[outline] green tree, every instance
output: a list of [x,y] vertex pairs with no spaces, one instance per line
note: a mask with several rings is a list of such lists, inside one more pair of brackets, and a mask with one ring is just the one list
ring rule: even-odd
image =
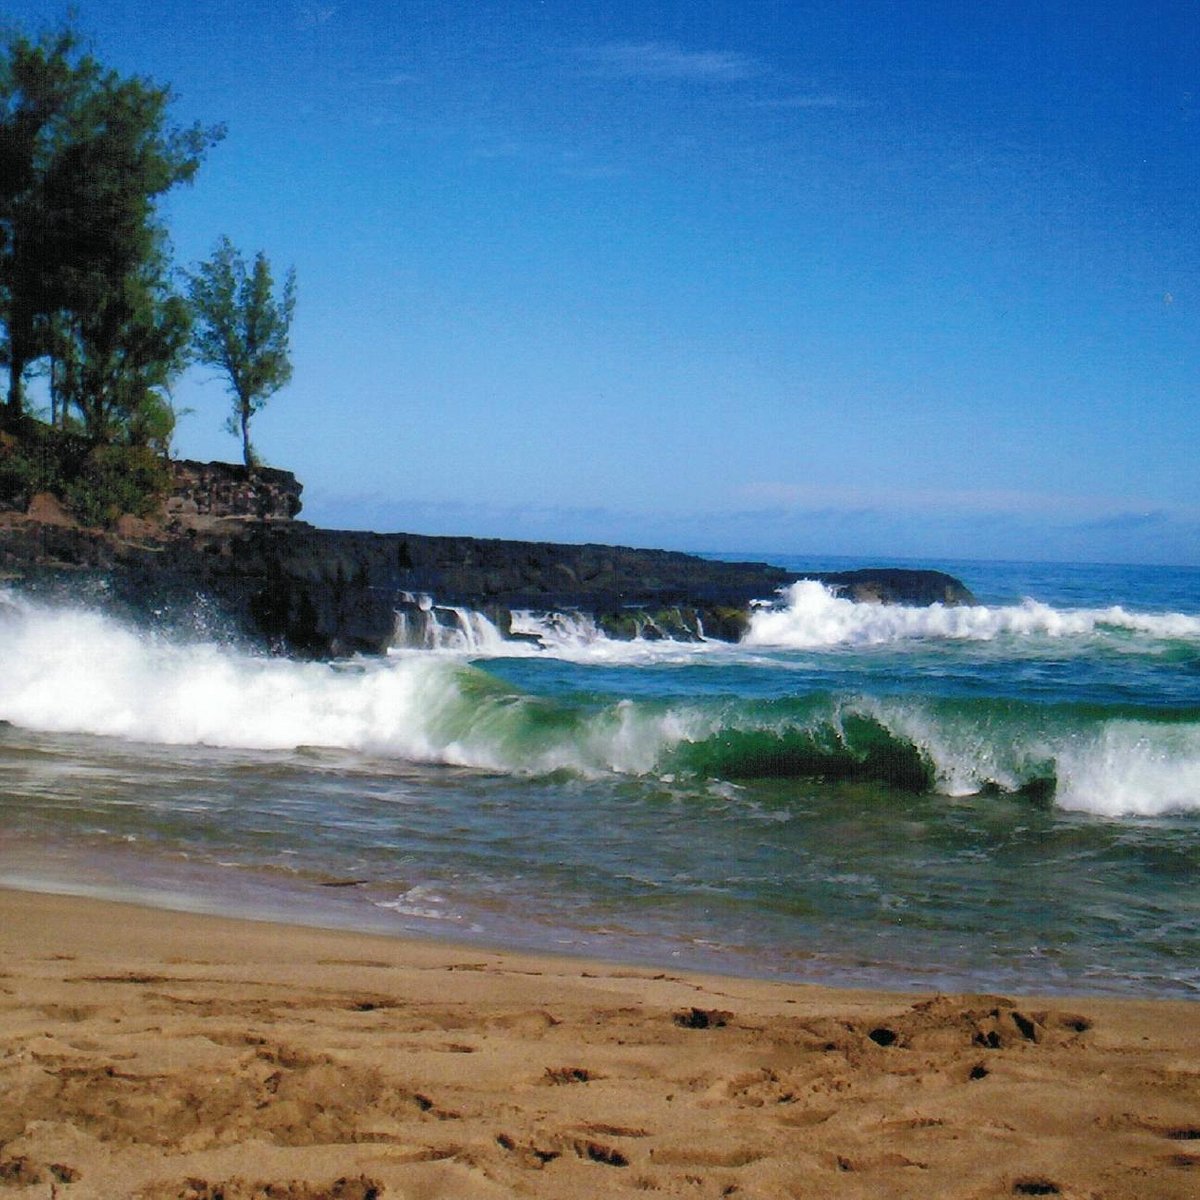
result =
[[37,320],[48,315],[54,263],[45,255],[49,222],[43,187],[46,172],[73,104],[98,81],[99,67],[90,57],[78,55],[78,39],[72,30],[64,30],[34,43],[23,37],[12,38],[0,67],[0,294],[5,332],[3,351],[9,378],[6,403],[10,417],[20,416],[24,406],[23,383],[28,365],[42,353]]
[[[14,420],[24,411],[24,379],[30,366],[53,351],[58,364],[144,359],[154,343],[147,330],[178,323],[178,305],[170,302],[165,230],[157,218],[156,203],[172,187],[192,179],[207,149],[222,136],[221,128],[173,128],[166,123],[172,92],[140,77],[123,78],[82,51],[79,35],[69,28],[31,40],[21,34],[11,38],[0,61],[0,322],[8,380],[6,412]],[[111,396],[74,393],[74,403],[113,411]],[[162,404],[161,380],[141,390],[148,403]],[[157,342],[176,359],[173,336]],[[79,387],[85,387],[86,372],[76,371]],[[168,363],[160,378],[176,369]]]
[[169,398],[171,383],[187,364],[191,332],[191,310],[186,300],[168,289],[155,271],[125,277],[121,289],[109,289],[89,310],[58,321],[50,387],[62,412],[77,421],[92,442],[147,445],[166,453],[174,427],[174,414]]
[[192,345],[198,361],[223,371],[234,406],[227,425],[231,433],[241,436],[244,462],[248,472],[259,463],[248,433],[251,419],[275,393],[291,380],[289,333],[295,305],[295,271],[290,269],[277,296],[269,262],[260,250],[250,267],[226,236],[217,244],[211,257],[188,276],[190,297],[196,322]]

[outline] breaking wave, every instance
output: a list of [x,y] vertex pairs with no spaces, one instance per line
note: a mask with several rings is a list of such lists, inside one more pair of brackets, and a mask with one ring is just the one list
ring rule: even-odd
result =
[[[316,745],[514,774],[693,776],[734,781],[768,777],[867,780],[911,790],[963,795],[989,790],[1047,798],[1064,808],[1111,816],[1200,810],[1200,710],[1161,710],[1135,705],[1038,704],[1019,700],[872,696],[825,692],[773,698],[700,697],[623,700],[577,693],[555,698],[528,695],[454,656],[411,654],[380,660],[317,664],[260,656],[208,642],[171,640],[92,611],[45,606],[11,595],[0,601],[0,720],[36,731],[103,735],[141,742],[274,750]],[[798,584],[816,609],[844,615],[844,601],[814,595]],[[894,617],[879,610],[854,616],[862,627]],[[971,610],[926,613],[932,625]],[[753,633],[761,639],[774,627],[767,622]],[[896,610],[902,623],[918,610]]]
[[838,646],[876,645],[911,639],[934,639],[987,641],[1006,636],[1040,636],[1050,638],[1080,638],[1118,634],[1134,634],[1156,639],[1200,641],[1200,617],[1178,613],[1154,614],[1133,613],[1120,606],[1097,609],[1059,609],[1029,599],[1016,606],[945,606],[940,604],[924,607],[857,603],[839,596],[820,583],[802,580],[783,591],[783,604],[757,607],[743,643],[750,646],[803,649]]
[[752,608],[748,630],[735,648],[722,641],[677,641],[656,633],[624,640],[607,636],[592,617],[585,613],[516,611],[511,614],[512,639],[506,639],[483,615],[466,609],[428,605],[420,620],[401,615],[395,648],[437,649],[475,658],[550,656],[571,662],[640,665],[662,662],[685,663],[716,654],[754,663],[759,652],[798,651],[930,643],[1003,643],[1012,647],[1069,644],[1085,652],[1093,649],[1134,654],[1176,646],[1184,656],[1200,657],[1200,617],[1183,613],[1142,613],[1120,607],[1061,609],[1028,598],[1016,605],[911,606],[853,602],[817,581],[800,581],[782,590],[775,601],[759,601]]

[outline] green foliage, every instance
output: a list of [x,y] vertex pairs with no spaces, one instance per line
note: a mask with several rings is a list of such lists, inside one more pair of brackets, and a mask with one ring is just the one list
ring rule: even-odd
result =
[[171,484],[170,470],[163,458],[146,446],[122,446],[110,445],[93,447],[63,490],[63,498],[68,508],[84,525],[111,525],[123,514],[130,513],[144,517],[152,515]]
[[198,361],[224,372],[233,403],[228,429],[242,438],[244,463],[249,471],[258,463],[249,435],[249,422],[271,396],[291,380],[292,370],[289,355],[289,333],[295,305],[295,272],[289,269],[280,294],[276,297],[270,265],[263,252],[258,252],[251,268],[226,236],[216,246],[211,257],[188,276],[189,293],[196,321],[192,344]]
[[150,517],[170,488],[171,474],[168,462],[146,444],[118,445],[96,445],[86,438],[25,418],[12,430],[0,434],[0,507],[25,509],[34,495],[43,492],[55,493],[82,524],[94,526],[110,525],[124,513]]
[[190,180],[221,131],[194,126],[180,130],[167,125],[171,91],[139,77],[123,78],[83,52],[78,34],[69,27],[33,40],[21,35],[11,37],[0,58],[0,331],[8,371],[7,416],[10,424],[24,412],[24,374],[40,359],[51,358],[51,384],[56,416],[73,411],[93,438],[130,440],[146,423],[140,410],[146,405],[161,410],[170,380],[184,366],[187,329],[185,307],[170,291],[165,231],[156,215],[157,201],[174,186]]
[[68,29],[32,42],[22,36],[11,39],[0,67],[0,291],[5,329],[5,359],[9,369],[8,407],[11,418],[19,417],[23,403],[23,377],[27,365],[41,355],[38,324],[49,308],[58,265],[47,252],[53,244],[52,225],[43,188],[57,134],[69,121],[73,101],[99,78],[99,65],[88,56],[80,56],[78,35]]
[[[193,352],[200,361],[224,370],[234,396],[233,429],[241,434],[247,468],[255,462],[249,435],[249,420],[291,377],[288,337],[295,301],[295,274],[289,271],[278,294],[263,253],[249,267],[226,238],[189,279],[187,298],[174,291],[166,230],[158,217],[157,204],[173,187],[191,180],[223,130],[195,125],[180,129],[169,124],[170,89],[138,76],[123,77],[88,54],[78,33],[69,24],[32,38],[17,32],[0,41],[0,362],[8,371],[6,399],[0,414],[0,506],[23,507],[36,492],[52,491],[89,525],[109,523],[122,513],[149,514],[170,482],[166,455],[175,424],[170,388]],[[26,413],[25,378],[36,370],[49,380],[50,426],[31,420]]]
[[150,445],[166,453],[174,426],[174,414],[168,398],[170,383],[186,363],[192,318],[186,301],[163,287],[155,278],[130,276],[120,290],[98,300],[94,308],[59,327],[67,334],[56,346],[52,366],[52,386],[65,411],[76,413],[84,434],[97,443],[121,442]]
[[0,507],[24,509],[34,494],[45,491],[60,492],[62,487],[61,463],[58,456],[42,445],[24,443],[8,433],[0,435]]
[[[169,387],[187,363],[192,329],[191,306],[172,288],[166,231],[157,215],[158,201],[173,188],[191,180],[222,130],[195,125],[181,129],[169,124],[170,88],[107,69],[86,50],[79,34],[69,25],[33,38],[17,32],[0,43],[0,362],[7,368],[8,384],[0,437],[0,505],[23,508],[37,492],[53,492],[86,524],[107,524],[126,512],[145,515],[154,510],[171,479],[165,455],[176,423]],[[36,368],[49,378],[51,427],[26,416],[25,377]]]

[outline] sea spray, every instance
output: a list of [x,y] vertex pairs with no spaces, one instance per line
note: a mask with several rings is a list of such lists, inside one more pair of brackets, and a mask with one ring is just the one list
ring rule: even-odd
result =
[[1172,813],[1200,812],[1200,713],[1193,723],[1168,725],[1138,720],[1115,719],[1064,749],[1058,756],[1056,802],[1061,808],[1115,818],[1125,816],[1157,816]]
[[396,651],[417,650],[445,652],[478,656],[504,653],[506,644],[501,632],[485,614],[462,606],[437,605],[431,596],[403,593],[396,610],[396,619],[391,649]]
[[1117,605],[1101,609],[1058,609],[1030,599],[1013,606],[946,606],[938,604],[922,607],[857,603],[839,596],[819,582],[801,581],[784,590],[779,604],[756,607],[744,643],[750,646],[804,649],[845,645],[880,645],[911,639],[944,640],[990,640],[1007,635],[1012,637],[1079,638],[1123,632],[1159,639],[1177,639],[1200,643],[1200,617],[1177,613],[1137,615]]
[[741,664],[785,668],[793,664],[777,652],[964,643],[985,644],[1000,641],[1016,656],[1043,653],[1048,646],[1059,652],[1170,656],[1200,663],[1200,617],[1178,612],[1142,613],[1117,605],[1093,608],[1058,608],[1029,598],[1012,605],[947,606],[940,604],[918,607],[855,602],[816,581],[800,581],[753,606],[748,629],[740,643],[662,638],[615,639],[605,634],[588,613],[513,611],[511,628],[518,640],[453,635],[438,641],[437,646],[481,657],[525,657],[543,655],[581,664],[645,666],[659,664],[683,665],[708,661],[717,666]]
[[32,730],[96,734],[146,742],[270,750],[309,745],[390,754],[410,760],[517,773],[643,773],[653,770],[665,746],[681,736],[669,711],[611,701],[578,707],[519,693],[454,656],[410,654],[381,659],[318,664],[257,655],[202,641],[176,642],[92,611],[40,605],[12,596],[7,619],[0,622],[0,719]]
[[581,664],[641,666],[656,664],[679,664],[730,655],[733,650],[732,644],[721,641],[705,641],[701,631],[699,637],[684,641],[665,636],[644,636],[651,624],[644,624],[639,635],[628,638],[614,638],[605,633],[591,614],[581,612],[513,610],[509,627],[516,639],[492,650],[495,656],[527,657],[539,655]]

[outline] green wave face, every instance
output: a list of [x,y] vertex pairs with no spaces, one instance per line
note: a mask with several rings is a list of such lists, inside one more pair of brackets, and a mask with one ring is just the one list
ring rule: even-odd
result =
[[886,727],[867,716],[851,714],[838,721],[829,721],[810,727],[727,728],[702,741],[680,745],[666,756],[666,769],[735,781],[766,778],[811,778],[854,781],[878,781],[913,791],[931,790],[935,782],[934,766],[920,747],[891,733]]
[[605,701],[600,698],[545,699],[500,692],[462,697],[465,707],[453,722],[455,759],[529,775],[561,771],[593,776],[608,773],[737,781],[780,779],[875,782],[909,791],[964,795],[991,791],[1054,801],[1063,806],[1106,814],[1200,810],[1200,711],[1075,704],[1041,705],[1011,700],[816,695],[767,700]]

